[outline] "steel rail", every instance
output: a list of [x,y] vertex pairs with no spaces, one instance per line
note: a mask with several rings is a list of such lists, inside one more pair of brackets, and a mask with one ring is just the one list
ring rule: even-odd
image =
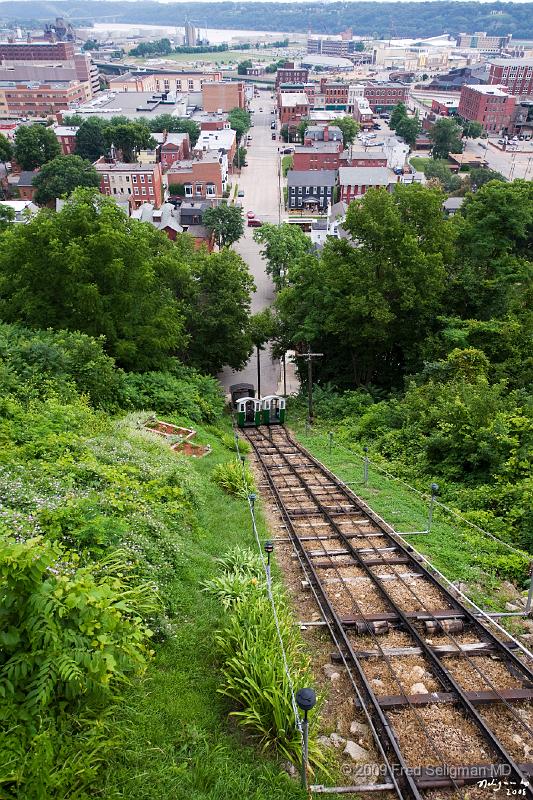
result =
[[[373,583],[383,598],[394,610],[432,665],[443,686],[452,689],[461,705],[492,749],[508,764],[514,776],[519,781],[525,777],[514,760],[486,724],[453,676],[448,671],[403,611],[389,595],[380,579],[373,572],[357,551],[332,517],[330,511],[316,495],[306,479],[297,472],[298,466],[305,466],[291,463],[287,455],[298,455],[310,460],[317,470],[335,485],[336,491],[361,510],[361,500],[303,447],[284,431],[286,440],[294,449],[294,453],[286,454],[279,443],[274,442],[270,433],[269,443],[274,449],[274,453],[260,452],[252,436],[249,437],[260,460],[279,503],[284,508],[287,518],[290,513],[287,509],[269,473],[269,467],[265,462],[263,456],[275,455],[281,457],[289,471],[295,474],[305,488],[319,510],[343,543],[356,563]],[[439,583],[431,573],[417,561],[404,545],[393,538],[391,529],[365,506],[363,511],[394,543],[409,561],[430,580],[455,608],[475,626],[485,636],[489,635],[499,652],[512,662],[527,679],[533,678],[533,674],[525,666],[502,642],[489,631]],[[306,556],[315,578],[317,577],[314,567]],[[289,518],[291,531],[297,536]]]
[[404,759],[392,728],[376,697],[362,668],[344,628],[324,589],[310,557],[300,541],[298,535],[284,501],[270,474],[269,469],[248,430],[244,432],[253,448],[264,471],[298,553],[301,559],[305,564],[316,594],[320,596],[322,608],[327,610],[329,624],[334,628],[358,674],[367,701],[365,707],[372,706],[381,732],[396,760],[404,787],[403,791],[398,785],[394,771],[388,772],[399,798],[409,797],[415,800],[422,800],[422,796],[417,787],[410,770]]

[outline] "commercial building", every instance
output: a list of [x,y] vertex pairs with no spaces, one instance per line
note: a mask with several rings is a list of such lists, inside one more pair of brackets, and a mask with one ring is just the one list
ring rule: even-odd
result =
[[401,102],[406,104],[409,94],[409,86],[403,85],[398,83],[380,82],[366,82],[364,90],[364,96],[367,100],[373,112],[378,112],[390,110],[396,105]]
[[309,101],[307,95],[303,92],[297,92],[293,93],[282,93],[278,95],[278,102],[280,121],[282,125],[286,124],[290,127],[295,126],[308,115],[309,109]]
[[337,171],[330,170],[297,171],[291,170],[287,173],[288,193],[288,210],[294,210],[298,209],[311,211],[319,209],[323,210],[335,201],[334,194],[337,181]]
[[465,48],[477,50],[487,54],[492,53],[499,53],[504,49],[508,47],[512,37],[511,34],[504,36],[491,36],[484,32],[475,32],[474,34],[460,33],[457,37],[456,43],[458,48]]
[[315,142],[338,142],[342,143],[343,139],[342,131],[339,127],[325,124],[326,125],[309,125],[306,129],[304,139],[304,144],[307,146],[311,145]]
[[216,69],[212,72],[188,70],[159,70],[150,72],[132,71],[108,79],[111,91],[126,92],[165,92],[182,93],[201,92],[203,83],[207,81],[212,82],[222,81],[222,73]]
[[221,197],[226,187],[227,173],[217,153],[213,152],[207,152],[199,160],[190,160],[174,163],[167,172],[168,188],[171,195],[178,192],[178,187],[183,187],[182,192],[186,198],[205,199]]
[[308,69],[301,67],[296,68],[294,62],[286,62],[283,66],[278,68],[276,75],[275,87],[278,88],[282,84],[304,84],[308,82],[309,73]]
[[347,166],[356,167],[376,168],[377,167],[387,167],[387,158],[385,154],[381,152],[361,151],[352,151],[348,155],[347,159],[348,163]]
[[91,96],[90,84],[77,81],[71,81],[47,83],[4,81],[0,81],[0,93],[5,104],[1,112],[3,116],[18,117],[37,117],[58,116],[59,114],[88,101]]
[[324,71],[337,71],[341,70],[346,71],[354,70],[354,65],[352,61],[346,58],[339,56],[333,56],[317,54],[310,54],[302,58],[302,66],[312,69],[315,68],[319,68]]
[[461,93],[459,105],[459,115],[465,119],[481,123],[487,132],[498,133],[505,132],[510,128],[516,104],[516,98],[508,93],[505,87],[493,85],[463,86]]
[[352,200],[362,196],[371,188],[385,188],[389,190],[397,181],[397,177],[392,171],[385,167],[340,167],[339,173],[340,199],[348,203]]
[[434,114],[438,114],[442,116],[453,116],[457,115],[459,102],[457,99],[444,100],[438,99],[432,99],[431,110]]
[[329,56],[337,56],[347,58],[355,53],[358,57],[363,54],[359,52],[360,45],[360,41],[353,38],[352,30],[348,29],[337,35],[330,35],[326,36],[318,35],[309,35],[307,41],[307,54],[319,54]]
[[179,117],[185,116],[187,109],[187,97],[183,95],[166,95],[162,93],[140,92],[105,92],[88,102],[82,102],[79,107],[75,108],[75,114],[85,118],[93,117],[110,118],[114,116],[123,116],[130,120],[148,120],[162,114],[169,114]]
[[134,163],[130,164],[107,160],[102,156],[94,165],[100,177],[101,182],[100,187],[101,193],[120,199],[128,199],[133,208],[138,208],[142,203],[149,202],[159,209],[164,199],[164,190],[161,164],[157,163],[143,164]]
[[228,112],[235,108],[245,108],[246,105],[244,83],[240,81],[233,82],[211,81],[204,81],[201,89],[203,110],[208,113],[217,112]]
[[533,58],[523,59],[499,59],[491,60],[489,66],[489,83],[493,85],[500,85],[506,87],[511,94],[521,97],[526,97],[533,96]]
[[91,90],[91,96],[97,94],[100,88],[98,68],[92,62],[91,57],[88,53],[75,52],[75,45],[70,42],[38,42],[18,43],[0,42],[0,60],[2,67],[2,78],[5,70],[13,70],[12,77],[4,76],[10,80],[35,80],[43,83],[60,80],[76,80],[89,83]]
[[320,93],[323,95],[326,108],[340,109],[345,110],[348,104],[349,84],[338,81],[332,81],[327,78],[321,78],[320,85]]

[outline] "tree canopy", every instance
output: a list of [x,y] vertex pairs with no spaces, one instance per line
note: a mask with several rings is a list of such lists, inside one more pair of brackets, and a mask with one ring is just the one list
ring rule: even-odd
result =
[[341,130],[343,137],[343,144],[345,148],[352,144],[360,128],[359,124],[351,117],[347,116],[333,119],[330,124],[337,127]]
[[221,248],[227,247],[237,241],[244,234],[244,223],[242,209],[237,206],[233,206],[226,204],[220,204],[219,206],[207,209],[204,213],[203,218],[203,223],[214,235],[217,245]]
[[431,128],[429,132],[429,137],[432,142],[432,154],[435,159],[447,159],[450,153],[461,153],[463,149],[463,145],[461,140],[462,134],[462,128],[452,117],[446,117],[438,120]]
[[33,170],[41,166],[61,154],[61,149],[57,138],[51,129],[39,124],[35,124],[27,126],[22,126],[18,128],[15,134],[13,155],[20,167],[25,170]]
[[4,163],[10,161],[13,155],[13,147],[11,143],[7,137],[0,133],[0,162]]
[[150,225],[128,218],[112,200],[91,189],[77,189],[58,214],[44,209],[25,225],[10,226],[3,234],[0,252],[0,316],[3,320],[19,322],[33,328],[65,329],[105,337],[105,348],[121,366],[134,371],[157,370],[170,367],[172,356],[179,356],[190,365],[216,372],[226,363],[237,368],[245,362],[252,347],[246,328],[253,282],[243,260],[231,250],[209,255],[206,249],[195,250],[193,239],[184,233],[174,243]]
[[285,223],[278,225],[266,223],[259,228],[255,230],[253,234],[255,241],[263,245],[262,254],[266,260],[266,272],[272,275],[274,281],[278,286],[282,285],[287,274],[290,264],[312,251],[312,245],[310,239],[298,226]]
[[238,108],[233,108],[228,115],[228,119],[231,129],[236,131],[237,142],[239,142],[248,131],[251,125],[251,116],[249,112],[244,109]]
[[76,155],[62,155],[46,163],[40,170],[33,180],[33,184],[36,189],[35,200],[38,204],[43,205],[51,201],[71,194],[78,187],[97,188],[100,184],[100,179],[97,172],[90,161],[85,160]]

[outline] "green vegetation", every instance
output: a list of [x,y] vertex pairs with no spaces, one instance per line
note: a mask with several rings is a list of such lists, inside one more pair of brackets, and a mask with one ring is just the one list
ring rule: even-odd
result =
[[410,147],[414,147],[418,134],[423,130],[417,113],[413,116],[409,116],[406,107],[404,103],[398,103],[393,109],[389,123],[390,128],[403,138]]
[[231,129],[235,130],[237,141],[238,145],[242,139],[251,127],[251,116],[249,112],[244,109],[238,108],[233,108],[228,114],[228,119]]
[[[195,423],[200,441],[212,445],[211,455],[199,461],[174,454],[164,439],[145,429],[152,412],[124,414],[135,398],[143,408],[149,395],[159,401],[154,375],[124,374],[103,351],[101,343],[81,333],[34,331],[0,324],[0,429],[1,433],[0,612],[3,617],[0,663],[1,729],[0,785],[5,798],[42,797],[59,800],[66,797],[149,798],[156,791],[163,797],[221,799],[229,789],[243,798],[298,798],[302,793],[275,763],[229,733],[224,716],[237,708],[216,691],[223,688],[213,642],[228,622],[224,608],[201,588],[203,583],[219,574],[215,559],[236,544],[253,545],[248,505],[227,495],[211,478],[215,466],[228,459],[228,434],[203,424],[221,421],[222,402],[216,381],[181,367],[181,380],[188,391],[172,392],[173,408],[165,417],[180,424]],[[96,406],[113,407],[118,414],[111,416]],[[259,534],[265,536],[264,522],[258,513]]]
[[451,172],[449,163],[443,159],[429,159],[424,167],[424,174],[429,178],[435,178],[446,192],[454,192],[461,188],[463,181],[460,176]]
[[15,135],[13,151],[13,156],[22,169],[27,170],[33,170],[41,166],[47,162],[61,155],[61,151],[59,143],[54,133],[51,129],[41,125],[33,124],[35,125],[23,126],[18,128]]
[[269,223],[263,225],[253,233],[255,241],[263,245],[262,254],[267,262],[266,271],[272,276],[275,283],[280,287],[291,263],[310,253],[312,249],[310,240],[301,229],[297,226],[286,223],[277,226]]
[[[201,370],[216,373],[227,363],[238,369],[245,363],[251,350],[251,343],[246,334],[252,280],[245,264],[235,252],[227,250],[210,255],[205,249],[195,250],[192,238],[184,234],[175,243],[151,226],[126,217],[112,200],[92,190],[78,189],[59,213],[42,211],[26,225],[13,226],[3,234],[0,256],[0,315],[5,321],[18,322],[36,328],[67,329],[105,337],[105,349],[125,368],[136,371],[167,370],[177,354],[184,362]],[[233,214],[240,210],[227,207]]]
[[213,471],[213,480],[226,492],[231,495],[236,497],[247,498],[250,493],[255,492],[255,484],[250,468],[241,464],[240,460],[236,459],[232,461],[219,464]]
[[[358,247],[345,240],[327,240],[321,254],[305,254],[290,259],[277,300],[278,324],[276,348],[281,352],[308,342],[313,351],[325,354],[316,364],[315,379],[331,392],[348,391],[331,402],[341,415],[346,439],[367,444],[395,465],[395,472],[426,484],[437,478],[445,499],[467,512],[472,520],[524,549],[533,550],[533,524],[527,495],[531,492],[530,463],[533,429],[530,388],[533,372],[530,344],[533,319],[531,312],[531,238],[533,227],[533,185],[519,180],[509,183],[493,180],[466,197],[460,213],[447,220],[442,213],[443,193],[432,187],[398,186],[393,194],[374,189],[349,207],[344,226]],[[514,565],[504,560],[499,573],[515,576]]]
[[238,75],[245,75],[247,74],[247,70],[252,68],[253,67],[253,63],[251,59],[246,59],[238,64],[237,71]]
[[[236,549],[223,559],[224,574],[207,583],[206,588],[227,610],[227,618],[223,627],[216,636],[216,643],[222,659],[223,685],[219,691],[239,704],[239,710],[231,712],[241,726],[257,735],[262,748],[275,748],[294,764],[301,762],[301,739],[296,727],[291,723],[294,719],[289,682],[286,673],[275,620],[272,613],[270,601],[264,589],[265,572],[261,558],[250,551]],[[312,681],[309,656],[304,652],[302,640],[280,587],[276,583],[272,590],[276,605],[278,625],[292,678],[300,686],[307,686]],[[315,740],[311,737],[309,754],[311,763],[320,764],[320,753]],[[316,723],[319,715],[315,712],[311,719]]]
[[64,155],[59,156],[43,165],[33,181],[34,188],[36,186],[35,200],[38,204],[43,205],[63,196],[68,196],[78,187],[98,188],[100,184],[100,177],[90,161],[82,159],[77,155]]
[[282,167],[283,177],[286,177],[287,173],[291,168],[292,170],[293,162],[293,158],[291,155],[287,155],[282,157]]
[[432,159],[424,157],[416,156],[409,156],[409,162],[416,171],[424,172],[426,165],[432,161]]
[[333,119],[330,124],[337,127],[341,130],[343,137],[343,144],[345,148],[352,144],[360,128],[359,124],[351,117],[347,116]]
[[221,204],[220,206],[207,209],[203,216],[203,224],[214,234],[217,245],[221,248],[228,247],[244,235],[244,222],[242,209],[236,206]]
[[462,137],[463,131],[461,127],[457,121],[450,117],[445,117],[438,120],[431,128],[428,135],[433,144],[432,149],[432,156],[436,159],[447,159],[450,153],[462,153],[463,149]]

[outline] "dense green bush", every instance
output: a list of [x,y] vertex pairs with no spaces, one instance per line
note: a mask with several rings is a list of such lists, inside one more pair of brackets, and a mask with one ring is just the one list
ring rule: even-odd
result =
[[[237,704],[238,708],[230,712],[247,731],[258,739],[262,748],[274,748],[294,764],[301,763],[301,739],[295,724],[290,687],[285,668],[275,620],[265,586],[265,574],[260,557],[251,551],[235,549],[222,562],[223,574],[206,584],[206,589],[227,608],[227,620],[216,636],[216,642],[222,663],[223,684],[219,691]],[[310,660],[304,651],[303,643],[283,594],[278,586],[273,587],[279,627],[292,681],[297,688],[308,685],[311,678]],[[309,748],[310,762],[316,765],[322,765],[320,750],[313,735],[318,721],[318,714],[314,714]]]
[[213,480],[230,495],[246,498],[251,493],[255,492],[255,484],[253,475],[248,465],[242,463],[237,458],[236,460],[218,464],[214,469],[212,475]]

